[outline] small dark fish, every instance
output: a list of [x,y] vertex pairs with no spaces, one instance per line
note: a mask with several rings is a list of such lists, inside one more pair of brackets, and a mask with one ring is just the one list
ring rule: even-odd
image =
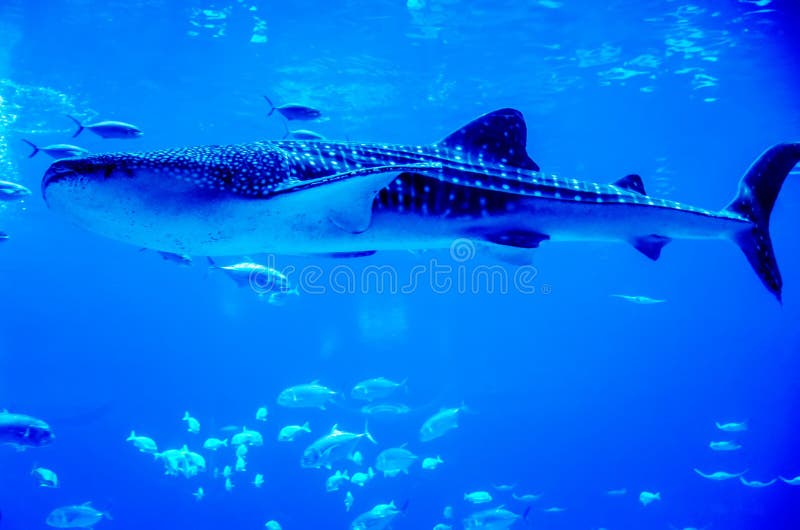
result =
[[162,258],[163,260],[185,267],[191,267],[193,262],[191,257],[187,255],[183,254],[179,254],[162,251],[158,251],[158,253]]
[[[169,262],[174,263],[180,266],[188,267],[192,266],[193,261],[191,257],[187,255],[168,252],[162,251],[155,251],[160,255],[162,259]],[[140,252],[150,250],[146,248],[141,248]]]
[[0,242],[4,241],[9,239],[10,237],[7,233],[0,231]]
[[143,132],[137,127],[127,123],[116,121],[103,121],[87,125],[83,125],[79,120],[69,115],[67,115],[78,127],[77,131],[73,134],[73,138],[78,136],[84,129],[88,129],[103,138],[110,138],[121,139],[136,138],[142,136]]
[[11,182],[0,180],[0,202],[7,201],[15,201],[31,195],[31,191],[24,186]]
[[307,106],[296,104],[287,104],[276,107],[266,95],[264,98],[271,107],[271,109],[267,116],[271,116],[276,110],[288,120],[292,120],[305,121],[318,119],[322,116],[322,112],[316,109]]
[[19,448],[44,446],[52,442],[55,437],[49,425],[42,420],[25,415],[10,413],[5,410],[0,413],[0,443],[4,443],[13,445]]
[[43,147],[39,147],[33,143],[23,138],[22,141],[29,145],[33,150],[28,157],[32,158],[41,151],[56,159],[62,159],[82,156],[88,153],[89,151],[80,147],[68,144],[56,144]]

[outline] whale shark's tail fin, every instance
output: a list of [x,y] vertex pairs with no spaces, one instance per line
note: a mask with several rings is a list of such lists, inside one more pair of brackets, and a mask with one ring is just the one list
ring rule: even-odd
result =
[[735,240],[742,250],[753,268],[767,289],[781,302],[782,281],[769,233],[769,220],[771,212],[785,178],[800,160],[800,143],[787,143],[773,146],[766,151],[755,161],[741,180],[737,196],[725,209],[742,216],[753,222],[753,226],[737,234]]

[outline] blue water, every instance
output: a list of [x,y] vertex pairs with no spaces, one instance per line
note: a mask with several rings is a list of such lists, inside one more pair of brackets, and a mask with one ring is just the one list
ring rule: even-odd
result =
[[[528,151],[545,171],[601,183],[639,172],[649,193],[716,210],[732,198],[740,175],[768,145],[799,138],[797,11],[791,0],[754,2],[433,0],[327,1],[131,2],[4,0],[0,5],[0,175],[34,189],[32,198],[0,208],[0,228],[13,237],[0,245],[0,407],[46,419],[58,437],[53,445],[21,452],[0,446],[0,530],[45,528],[46,515],[56,507],[90,501],[113,516],[95,528],[256,529],[272,518],[291,529],[347,528],[356,515],[390,499],[409,508],[393,525],[395,530],[432,528],[453,505],[455,529],[476,508],[462,502],[464,492],[486,489],[516,514],[527,508],[491,486],[515,482],[518,493],[542,493],[517,529],[800,528],[800,488],[779,482],[763,490],[700,478],[693,470],[743,472],[750,481],[799,476],[800,242],[795,234],[800,206],[800,169],[787,179],[772,215],[771,232],[785,281],[782,306],[764,289],[735,245],[721,241],[675,241],[655,263],[623,244],[546,244],[535,253],[533,292],[458,289],[457,275],[494,262],[489,255],[455,263],[446,252],[392,253],[348,261],[277,256],[278,266],[363,267],[390,264],[405,279],[416,264],[448,263],[454,285],[443,290],[425,279],[407,294],[359,286],[355,293],[302,294],[277,307],[206,267],[202,256],[183,269],[149,252],[82,231],[48,210],[36,190],[50,160],[42,153],[31,159],[22,137],[41,144],[72,142],[94,151],[139,150],[281,138],[285,128],[261,98],[314,105],[326,114],[320,123],[302,124],[331,138],[413,144],[434,142],[484,112],[503,107],[520,108],[529,124]],[[445,463],[432,473],[414,466],[408,474],[325,493],[326,470],[300,469],[302,449],[336,424],[359,433],[365,424],[357,401],[347,398],[323,411],[281,408],[275,398],[287,386],[316,380],[347,394],[358,380],[380,376],[408,380],[408,393],[397,396],[413,409],[406,417],[370,422],[379,446],[360,445],[368,465],[381,449],[404,444],[420,457],[440,455]],[[227,424],[259,429],[265,436],[265,447],[250,449],[247,472],[233,475],[234,490],[227,493],[211,469],[234,463],[233,451],[200,452],[203,440]],[[131,430],[154,438],[162,450],[187,445],[208,457],[209,471],[191,479],[165,476],[162,465],[124,441]],[[133,122],[146,132],[139,140],[105,140],[85,132],[75,140],[66,115]],[[419,442],[418,429],[429,414],[464,403],[470,408],[457,429],[430,443]],[[309,421],[314,434],[289,445],[275,441],[280,426]],[[57,471],[61,488],[41,489],[29,472],[37,464]],[[730,436],[715,429],[714,421],[748,421],[749,431]],[[710,451],[709,441],[734,438],[744,446],[732,454]],[[620,293],[667,300],[655,305],[632,304],[610,296]],[[181,418],[188,409],[201,423],[201,434],[189,434]],[[640,491],[660,492],[662,500],[644,507],[637,498]],[[255,410],[267,404],[269,421],[256,425]],[[350,514],[342,503],[348,488],[356,499]],[[263,489],[250,485],[256,471],[266,476]],[[628,495],[611,498],[605,491],[625,487]],[[207,494],[199,503],[190,495],[201,485]]]

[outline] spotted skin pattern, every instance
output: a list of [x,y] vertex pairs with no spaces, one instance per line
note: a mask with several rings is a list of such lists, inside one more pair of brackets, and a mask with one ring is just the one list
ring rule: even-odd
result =
[[800,144],[777,144],[760,156],[741,181],[736,198],[725,209],[713,211],[647,195],[639,176],[631,175],[610,183],[592,183],[545,174],[526,152],[527,129],[520,111],[502,108],[478,118],[434,145],[414,145],[288,140],[221,146],[217,145],[136,153],[103,154],[58,161],[46,173],[41,187],[48,205],[73,217],[80,225],[109,237],[164,251],[212,255],[259,252],[359,254],[370,251],[446,247],[454,238],[473,237],[491,244],[535,249],[541,241],[626,241],[652,260],[659,259],[662,247],[674,239],[728,239],[738,244],[767,288],[779,298],[782,283],[768,234],[769,216],[783,181],[800,158]]
[[[186,182],[199,189],[261,199],[302,189],[333,176],[370,168],[415,164],[424,164],[442,168],[434,175],[405,172],[379,193],[375,204],[376,208],[428,215],[490,215],[507,210],[516,198],[525,197],[602,204],[623,204],[665,208],[705,216],[746,222],[745,217],[724,211],[712,211],[646,195],[612,184],[602,184],[563,178],[488,160],[480,154],[468,153],[463,146],[423,145],[410,146],[316,141],[276,141],[224,146],[207,146],[139,153],[102,154],[82,159],[87,170],[106,165],[109,170],[123,168],[127,171],[147,170]],[[81,161],[69,161],[72,170],[82,171]]]

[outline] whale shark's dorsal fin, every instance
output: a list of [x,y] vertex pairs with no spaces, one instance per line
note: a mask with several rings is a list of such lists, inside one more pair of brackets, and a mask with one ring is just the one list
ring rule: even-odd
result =
[[509,108],[504,108],[484,115],[474,120],[441,141],[437,145],[464,151],[471,155],[482,155],[483,159],[489,162],[501,163],[527,170],[539,171],[539,167],[528,155],[526,151],[527,129],[524,119],[520,111]]
[[613,185],[619,188],[638,193],[642,195],[647,195],[644,187],[643,182],[640,176],[636,174],[630,174],[614,182]]

